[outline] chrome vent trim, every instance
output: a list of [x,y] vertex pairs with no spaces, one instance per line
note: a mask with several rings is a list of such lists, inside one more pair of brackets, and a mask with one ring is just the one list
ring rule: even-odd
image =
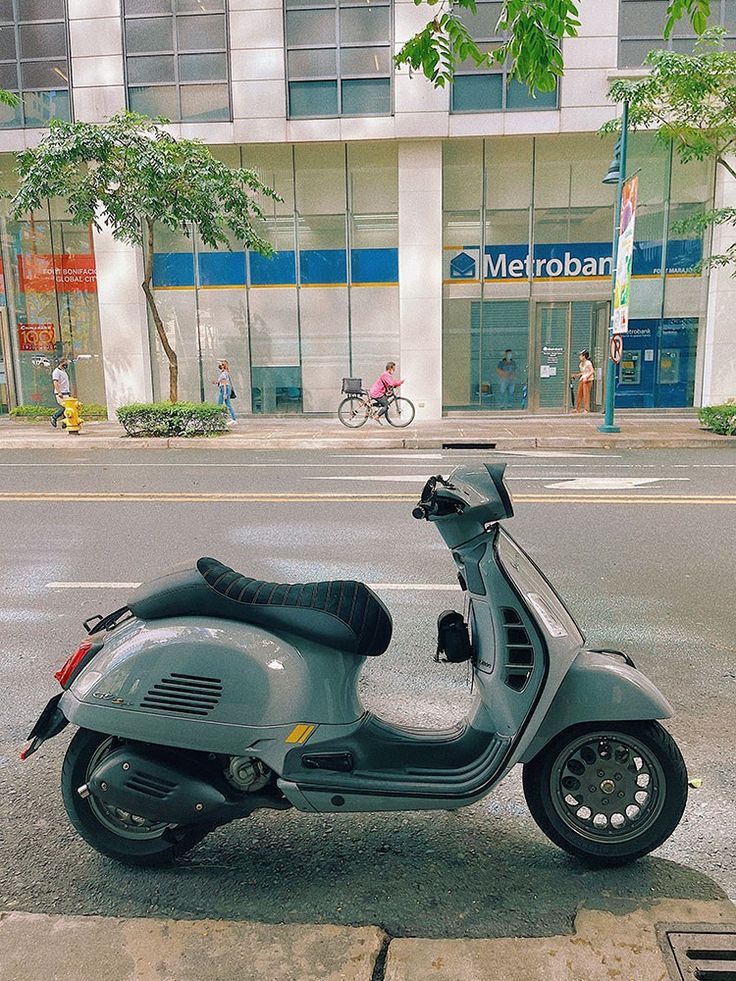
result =
[[219,703],[223,691],[221,679],[172,672],[148,689],[140,704],[141,708],[168,713],[175,713],[189,716],[206,717]]
[[526,688],[533,671],[535,657],[533,644],[518,612],[512,608],[502,608],[505,656],[505,684],[515,692],[520,693]]

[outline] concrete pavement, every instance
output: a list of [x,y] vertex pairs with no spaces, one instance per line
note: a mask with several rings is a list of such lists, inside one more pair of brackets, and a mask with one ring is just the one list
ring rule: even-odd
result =
[[[580,909],[571,934],[549,937],[482,940],[454,939],[390,938],[377,927],[320,926],[213,920],[128,919],[0,912],[0,981],[94,981],[103,976],[109,981],[313,981],[513,981],[665,981],[674,960],[667,932],[693,936],[684,946],[705,949],[713,937],[696,937],[696,931],[704,925],[721,934],[731,935],[731,949],[736,949],[736,907],[728,902],[665,901],[620,915],[600,910]],[[708,959],[703,951],[689,961],[692,968]],[[727,969],[730,962],[721,960],[716,966]],[[692,977],[711,977],[711,973],[694,973]]]
[[181,438],[129,438],[117,422],[88,422],[79,436],[55,430],[46,421],[32,422],[0,418],[0,449],[67,448],[77,443],[84,448],[123,448],[196,446],[200,448],[222,448],[250,450],[326,449],[441,449],[448,446],[490,448],[505,450],[537,448],[647,448],[654,447],[697,448],[721,446],[736,447],[736,436],[721,436],[702,428],[693,410],[651,412],[628,410],[616,413],[615,421],[621,432],[613,434],[599,433],[602,415],[579,416],[575,414],[550,416],[500,415],[493,417],[449,417],[433,422],[419,422],[402,430],[370,421],[359,430],[348,430],[334,417],[293,416],[289,417],[241,417],[237,424],[220,437],[187,439]]

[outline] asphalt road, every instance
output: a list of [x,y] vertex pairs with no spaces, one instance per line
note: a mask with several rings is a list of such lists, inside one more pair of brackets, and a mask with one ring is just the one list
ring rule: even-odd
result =
[[[736,732],[736,650],[733,609],[736,454],[731,450],[504,454],[394,451],[253,454],[192,449],[164,451],[5,451],[0,454],[0,640],[3,700],[0,704],[0,910],[380,924],[393,935],[454,936],[542,935],[564,931],[581,902],[616,910],[662,897],[736,897]],[[124,604],[128,584],[146,579],[179,562],[210,554],[252,576],[279,582],[350,577],[394,587],[381,592],[395,617],[394,641],[386,654],[367,663],[361,691],[367,705],[390,719],[439,727],[461,718],[470,699],[466,667],[433,664],[436,613],[459,600],[451,557],[432,527],[410,519],[410,503],[426,477],[468,459],[508,460],[517,516],[507,524],[568,600],[591,645],[626,648],[678,709],[668,726],[682,747],[692,776],[700,779],[679,830],[655,855],[624,869],[591,872],[549,844],[527,813],[516,772],[489,798],[457,813],[316,816],[268,812],[216,831],[174,869],[153,872],[125,869],[87,849],[67,824],[57,784],[68,731],[23,765],[17,754],[39,710],[58,689],[52,675],[82,637],[81,620]],[[449,588],[417,591],[421,582]],[[49,584],[85,582],[72,590]]]

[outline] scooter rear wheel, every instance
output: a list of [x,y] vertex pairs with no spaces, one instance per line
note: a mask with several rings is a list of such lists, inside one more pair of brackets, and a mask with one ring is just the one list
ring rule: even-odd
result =
[[102,804],[91,795],[83,799],[77,790],[87,783],[93,771],[110,751],[120,744],[114,737],[88,730],[79,730],[70,743],[64,761],[61,778],[61,786],[65,808],[72,824],[83,839],[98,852],[128,865],[139,866],[159,866],[169,864],[202,840],[211,829],[206,825],[185,826],[156,823]]
[[632,861],[650,852],[669,838],[681,819],[687,799],[687,769],[676,743],[658,722],[585,723],[565,730],[524,767],[523,784],[527,803],[536,823],[551,840],[566,851],[593,864],[614,865]]

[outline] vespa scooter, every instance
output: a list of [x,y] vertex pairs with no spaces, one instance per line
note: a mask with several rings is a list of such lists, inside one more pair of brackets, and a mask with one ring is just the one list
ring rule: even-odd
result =
[[624,653],[587,649],[583,636],[551,584],[499,522],[514,513],[502,465],[456,468],[448,479],[430,477],[412,514],[435,524],[453,556],[466,602],[465,616],[450,610],[438,619],[438,649],[447,660],[472,662],[475,701],[467,718],[449,730],[425,731],[390,723],[365,710],[356,688],[364,659],[384,654],[391,640],[392,618],[380,598],[360,581],[280,585],[249,578],[209,557],[141,586],[122,609],[84,623],[89,636],[56,674],[63,691],[49,702],[30,735],[24,759],[71,722],[79,728],[67,750],[61,780],[65,807],[76,830],[95,850],[131,865],[161,865],[188,851],[213,828],[261,809],[295,808],[306,813],[456,809],[487,796],[517,762],[523,765],[524,794],[535,821],[553,842],[582,859],[601,864],[625,863],[651,851],[673,834],[688,798],[686,767],[675,743],[658,721],[673,715],[671,705]]

